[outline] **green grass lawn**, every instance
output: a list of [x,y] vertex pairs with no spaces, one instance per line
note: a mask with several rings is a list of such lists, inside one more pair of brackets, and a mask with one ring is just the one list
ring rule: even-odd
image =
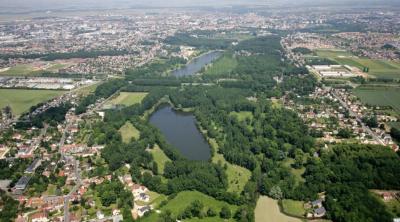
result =
[[129,106],[140,103],[148,93],[136,92],[122,92],[115,98],[114,98],[108,102],[107,103],[107,104],[116,105],[122,105]]
[[149,202],[135,201],[135,204],[142,206],[151,204],[152,205],[156,208],[162,201],[167,200],[167,196],[166,195],[157,193],[152,191],[147,191],[149,192],[145,192],[150,196],[150,198]]
[[383,60],[364,58],[359,58],[350,53],[345,51],[323,50],[315,50],[316,54],[320,57],[327,58],[337,62],[343,65],[348,65],[352,66],[357,67],[362,70],[365,66],[369,68],[368,74],[379,78],[400,79],[400,63],[398,62]]
[[261,196],[257,202],[256,208],[255,211],[255,222],[301,222],[301,220],[296,218],[290,217],[280,212],[278,204],[278,201],[273,199],[266,196]]
[[236,165],[230,163],[226,161],[222,154],[218,154],[218,145],[214,139],[210,139],[210,145],[214,148],[215,152],[214,157],[213,155],[212,162],[215,163],[219,163],[219,162],[223,165],[227,164],[227,167],[226,172],[229,184],[228,185],[228,191],[231,192],[235,192],[240,193],[243,189],[247,182],[250,178],[251,176],[251,172],[247,169],[243,167]]
[[9,76],[22,76],[29,75],[40,72],[42,71],[38,70],[34,70],[36,69],[32,66],[28,64],[18,64],[17,66],[11,67],[7,70],[2,72],[0,72],[0,75]]
[[140,131],[133,126],[131,122],[128,121],[119,129],[119,133],[120,131],[122,137],[122,141],[125,143],[128,143],[132,140],[130,139],[135,139],[135,140],[139,139],[140,135]]
[[77,89],[76,90],[76,91],[79,95],[86,96],[90,94],[91,93],[95,92],[96,88],[102,83],[100,82],[86,86],[81,87]]
[[400,116],[400,88],[394,87],[361,87],[354,89],[353,92],[357,97],[359,97],[362,102],[369,105],[380,106],[391,106],[395,112],[399,114]]
[[387,209],[393,213],[396,217],[400,217],[400,201],[396,199],[394,199],[387,202],[384,202],[384,203],[387,207]]
[[298,201],[286,199],[284,200],[282,200],[282,207],[284,212],[290,215],[292,215],[302,217],[305,215],[304,202],[302,201]]
[[[223,206],[228,206],[231,210],[233,216],[238,207],[234,205],[230,205],[222,201],[219,201],[214,198],[196,191],[185,191],[178,193],[178,195],[167,203],[166,205],[160,208],[160,212],[164,212],[169,209],[175,216],[185,210],[185,208],[189,206],[194,200],[198,200],[202,202],[204,206],[204,210],[208,210],[208,208],[211,208],[218,213],[219,213]],[[185,222],[188,221],[192,222],[195,221],[211,221],[215,222],[224,221],[235,221],[232,219],[228,220],[224,220],[216,216],[216,217],[200,219],[196,218],[185,220]],[[147,217],[139,221],[143,222],[151,222],[158,221],[159,214],[154,212]]]
[[228,53],[226,54],[225,54],[220,58],[216,60],[213,64],[206,69],[205,74],[210,75],[214,75],[229,74],[236,68],[237,64],[237,62],[233,55],[229,53]]
[[15,89],[0,89],[0,108],[5,108],[8,104],[12,109],[13,114],[18,116],[24,112],[28,111],[31,107],[39,103],[44,102],[65,93],[65,91],[53,90],[37,90]]
[[393,127],[400,129],[400,122],[393,122],[389,124],[392,128]]
[[155,162],[157,163],[159,172],[162,173],[164,172],[165,164],[170,161],[171,161],[159,147],[157,144],[153,149],[150,150],[151,153],[153,157]]

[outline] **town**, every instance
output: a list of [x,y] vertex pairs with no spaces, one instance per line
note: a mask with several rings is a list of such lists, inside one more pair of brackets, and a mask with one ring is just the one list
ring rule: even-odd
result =
[[121,221],[238,221],[242,222],[287,221],[400,221],[399,151],[400,139],[400,19],[400,6],[361,8],[355,5],[348,8],[329,6],[310,8],[273,7],[248,5],[227,7],[147,7],[85,11],[47,11],[37,16],[24,16],[18,19],[0,17],[0,221],[36,222]]

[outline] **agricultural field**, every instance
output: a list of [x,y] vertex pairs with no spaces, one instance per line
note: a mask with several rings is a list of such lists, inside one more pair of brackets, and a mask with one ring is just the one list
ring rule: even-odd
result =
[[134,92],[121,92],[118,96],[110,100],[106,105],[121,105],[130,106],[136,104],[141,103],[141,102],[147,94],[148,93]]
[[259,200],[257,201],[257,205],[255,211],[255,222],[269,222],[267,221],[276,222],[301,222],[301,220],[296,218],[287,216],[279,211],[278,201],[273,199],[266,196],[260,196]]
[[355,89],[354,88],[353,92],[362,102],[368,105],[379,106],[391,106],[394,111],[398,114],[400,115],[400,88],[392,87],[359,87]]
[[316,54],[320,57],[327,58],[336,62],[343,65],[348,65],[356,67],[362,70],[365,66],[369,68],[368,74],[378,78],[400,79],[400,63],[392,61],[371,59],[367,58],[360,58],[350,53],[345,51],[335,50],[316,50]]
[[158,145],[154,145],[156,146],[154,148],[150,150],[150,154],[151,153],[153,157],[155,162],[157,163],[159,172],[162,173],[164,172],[165,164],[170,161],[171,161],[159,147]]
[[236,60],[233,56],[232,54],[224,54],[222,57],[217,60],[211,65],[206,69],[205,74],[208,75],[216,75],[229,74],[235,69],[237,65],[237,61]]
[[122,141],[125,143],[129,143],[132,139],[136,139],[135,140],[139,139],[140,135],[140,131],[135,128],[132,124],[132,123],[128,121],[119,129],[119,133],[120,132],[122,137]]
[[282,200],[282,209],[286,214],[302,217],[304,216],[306,212],[304,208],[304,203],[303,201],[299,201],[284,199],[286,200]]
[[0,71],[0,76],[22,76],[37,75],[43,73],[44,71],[51,72],[57,72],[61,69],[69,66],[72,64],[55,63],[51,63],[46,65],[42,64],[36,66],[33,64],[19,64],[13,67]]
[[11,107],[13,114],[18,116],[27,111],[33,106],[39,103],[47,101],[64,93],[66,91],[50,90],[37,90],[15,89],[0,89],[0,108],[3,108],[8,105]]
[[[164,212],[168,210],[172,212],[175,216],[185,210],[185,208],[189,206],[195,199],[203,203],[205,210],[208,210],[208,208],[211,208],[218,213],[219,213],[222,207],[225,206],[229,207],[233,216],[236,211],[238,207],[234,205],[230,205],[222,201],[219,201],[214,198],[196,191],[185,191],[178,193],[176,197],[171,200],[164,206],[160,208],[160,212]],[[186,219],[185,222],[189,222],[200,221],[204,222],[211,221],[213,222],[234,221],[234,219],[226,220],[220,218],[218,216],[214,217],[201,219],[196,218]],[[147,217],[139,221],[143,222],[151,222],[158,221],[159,214],[153,213]]]

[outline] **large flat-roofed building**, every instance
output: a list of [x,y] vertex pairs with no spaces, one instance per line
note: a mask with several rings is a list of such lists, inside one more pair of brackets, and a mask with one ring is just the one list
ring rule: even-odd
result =
[[34,160],[28,167],[25,171],[25,173],[29,173],[30,174],[34,173],[38,166],[39,167],[41,164],[41,160],[38,158]]
[[308,68],[319,74],[322,78],[347,78],[356,77],[360,75],[355,73],[354,73],[352,68],[350,66],[334,65],[315,65],[313,66],[308,66]]
[[23,191],[24,190],[25,190],[29,182],[30,178],[31,177],[26,176],[22,176],[18,181],[15,186],[14,188],[17,190]]

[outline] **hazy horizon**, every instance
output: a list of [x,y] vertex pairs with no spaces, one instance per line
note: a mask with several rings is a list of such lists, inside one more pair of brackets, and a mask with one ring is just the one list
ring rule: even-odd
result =
[[0,12],[5,13],[14,13],[32,11],[57,10],[69,10],[102,9],[132,8],[141,6],[146,7],[187,7],[204,6],[215,7],[241,5],[255,5],[278,6],[282,6],[286,7],[306,5],[322,6],[327,5],[349,5],[362,7],[379,5],[383,6],[388,5],[400,5],[400,2],[395,0],[384,0],[380,1],[372,0],[338,0],[334,1],[328,0],[302,0],[294,2],[287,0],[282,1],[274,0],[221,0],[216,2],[215,0],[171,0],[167,1],[159,0],[27,0],[0,0]]

